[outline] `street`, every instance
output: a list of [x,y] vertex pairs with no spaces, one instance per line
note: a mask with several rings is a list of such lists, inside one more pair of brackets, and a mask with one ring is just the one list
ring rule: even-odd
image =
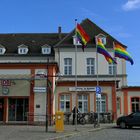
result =
[[140,139],[140,128],[127,129],[123,129],[117,128],[114,127],[114,128],[103,129],[103,130],[91,132],[84,134],[76,135],[73,137],[67,138],[67,140],[86,140],[84,139],[93,140],[136,140]]

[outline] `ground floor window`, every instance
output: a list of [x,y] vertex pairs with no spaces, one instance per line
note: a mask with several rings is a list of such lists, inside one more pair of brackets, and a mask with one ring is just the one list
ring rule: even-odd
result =
[[135,97],[131,98],[132,113],[133,112],[135,112],[140,110],[140,98],[138,97]]
[[101,95],[101,98],[98,98],[97,96],[96,101],[96,111],[99,112],[106,112],[107,111],[106,108],[107,108],[106,103],[106,95]]
[[70,95],[66,94],[62,94],[64,95],[60,95],[60,111],[66,112],[70,112]]
[[88,111],[88,95],[80,94],[82,95],[78,95],[78,107],[79,111],[83,113],[87,113]]
[[9,98],[8,103],[9,104],[8,107],[9,111],[8,109],[8,120],[11,121],[27,121],[27,113],[29,109],[29,105],[28,101],[29,102],[27,98],[25,99],[22,98],[22,99],[17,98],[19,99]]

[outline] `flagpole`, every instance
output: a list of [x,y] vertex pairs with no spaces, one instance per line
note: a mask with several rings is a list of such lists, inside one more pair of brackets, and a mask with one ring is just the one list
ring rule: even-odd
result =
[[[77,97],[77,42],[75,43],[75,95]],[[75,98],[75,106],[76,108],[75,108],[75,131],[77,131],[77,110],[78,108],[77,108],[77,98]],[[76,39],[77,39],[76,27],[77,28],[77,19],[75,19],[75,35],[76,35]],[[77,40],[76,40],[77,41]]]
[[[96,48],[96,66],[97,80],[97,88],[99,85],[98,72],[98,59],[97,46],[97,36],[95,36]],[[100,119],[100,115],[99,117],[100,113],[99,115],[100,109],[100,102],[99,104],[100,101],[98,97],[97,96],[96,94],[96,100],[97,100],[96,104],[97,108],[96,106],[97,111],[96,109],[98,115],[97,122],[99,127]]]
[[[115,71],[114,75],[115,87],[115,92],[116,94],[117,83],[116,79],[117,81],[117,64],[115,62],[114,66],[115,64]],[[115,56],[115,51],[114,47],[115,49],[115,44],[113,40],[113,44],[114,54],[115,61],[117,62],[117,58]],[[116,112],[115,116],[117,116],[117,95],[116,98]]]

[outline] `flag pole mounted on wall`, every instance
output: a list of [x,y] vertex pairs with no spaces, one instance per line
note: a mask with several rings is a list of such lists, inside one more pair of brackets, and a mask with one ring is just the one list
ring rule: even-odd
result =
[[[115,93],[116,95],[117,83],[117,63],[116,63],[115,63],[112,65],[116,68],[113,69],[115,70],[113,74],[114,74],[115,88]],[[116,98],[116,112],[113,113],[115,113],[114,116],[116,119],[117,117],[117,94],[115,100]],[[117,62],[117,58],[115,56],[115,50],[114,53],[114,58],[116,62]],[[115,46],[114,40],[113,43],[113,50]]]
[[[75,96],[77,97],[77,30],[76,32],[77,26],[77,19],[75,19],[75,34],[76,38],[74,39],[76,39],[75,48]],[[77,108],[78,110],[77,105],[77,99],[76,97],[75,100],[75,108],[76,106],[75,113],[75,131],[77,131]]]
[[[99,85],[98,72],[98,58],[97,45],[97,40],[99,35],[97,35],[96,37],[95,35],[96,48],[96,66],[97,80],[97,88]],[[98,127],[100,124],[100,115],[99,117],[100,113],[100,106],[99,108],[100,104],[99,102],[100,102],[98,97],[97,96],[97,92],[96,94],[96,101],[97,99],[96,104],[97,108],[96,106],[97,111],[96,109],[98,116],[97,120],[98,122]]]

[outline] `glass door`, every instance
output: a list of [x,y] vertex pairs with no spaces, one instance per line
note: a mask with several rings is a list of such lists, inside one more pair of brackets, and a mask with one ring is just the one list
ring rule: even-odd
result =
[[27,114],[29,106],[28,108],[28,99],[24,99],[26,98],[22,99],[9,99],[9,121],[27,121],[27,118],[25,114]]
[[0,121],[3,121],[3,117],[4,109],[4,99],[2,98],[0,98]]

